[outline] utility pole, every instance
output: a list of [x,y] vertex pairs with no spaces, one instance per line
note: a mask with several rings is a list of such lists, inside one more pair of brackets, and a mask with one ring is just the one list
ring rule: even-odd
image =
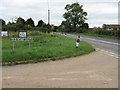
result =
[[48,24],[50,24],[50,9],[48,9]]
[[49,4],[49,0],[47,0],[48,6],[48,24],[50,24],[50,13]]

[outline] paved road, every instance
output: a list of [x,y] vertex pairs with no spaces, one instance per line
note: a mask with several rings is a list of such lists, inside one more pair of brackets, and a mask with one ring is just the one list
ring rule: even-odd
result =
[[[102,45],[106,44],[103,40],[100,44],[100,41],[96,41],[97,40],[91,41],[94,38],[86,39],[84,39],[89,37],[82,36],[82,40],[90,41],[92,42],[97,49],[97,51],[87,55],[77,57],[69,58],[62,60],[45,62],[41,63],[33,64],[22,65],[12,66],[7,66],[3,67],[3,88],[117,88],[118,86],[118,63],[117,54],[116,50],[111,49],[102,47]],[[110,44],[110,41],[108,41],[110,45],[114,47],[111,48],[117,47],[115,45],[117,44],[116,41],[111,43],[116,43],[114,44]],[[95,41],[98,43],[96,46],[94,43]],[[71,38],[71,34],[66,36],[70,36]],[[73,35],[74,39],[76,36]],[[110,53],[109,51],[110,49]]]

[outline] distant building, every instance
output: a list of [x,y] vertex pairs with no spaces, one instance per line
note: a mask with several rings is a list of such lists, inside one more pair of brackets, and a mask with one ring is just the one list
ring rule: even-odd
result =
[[103,29],[110,30],[120,30],[120,24],[103,24]]

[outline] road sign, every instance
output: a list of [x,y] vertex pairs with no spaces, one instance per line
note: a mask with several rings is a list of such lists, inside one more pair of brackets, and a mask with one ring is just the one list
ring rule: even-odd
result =
[[31,38],[10,38],[11,41],[33,41],[35,39]]
[[26,36],[27,38],[27,32],[19,32],[19,37],[25,38]]
[[1,31],[1,36],[4,37],[8,37],[8,31]]

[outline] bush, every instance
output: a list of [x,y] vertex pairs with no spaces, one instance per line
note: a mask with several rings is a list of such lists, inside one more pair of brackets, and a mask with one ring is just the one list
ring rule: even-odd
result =
[[97,30],[93,33],[101,35],[109,35],[114,36],[118,36],[119,33],[120,35],[120,30],[109,30],[111,31],[107,30]]
[[34,29],[38,31],[46,33],[44,32],[50,32],[50,29],[43,27],[35,27]]
[[78,28],[77,27],[76,32],[80,33],[84,33],[88,32],[88,29],[82,28]]

